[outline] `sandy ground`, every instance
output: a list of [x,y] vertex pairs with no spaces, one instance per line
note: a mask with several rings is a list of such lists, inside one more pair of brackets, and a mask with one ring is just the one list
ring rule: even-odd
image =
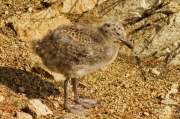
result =
[[[139,118],[146,119],[154,119],[158,118],[163,119],[176,119],[180,118],[180,68],[177,66],[167,66],[165,61],[159,61],[153,57],[149,57],[137,59],[135,56],[129,56],[119,53],[115,62],[108,66],[85,76],[79,79],[79,93],[82,98],[93,98],[98,100],[97,106],[86,111],[89,117],[82,117],[67,113],[63,109],[63,81],[56,83],[47,72],[40,74],[30,64],[32,63],[28,59],[30,55],[29,49],[31,43],[20,39],[10,23],[0,28],[0,98],[4,97],[5,101],[0,101],[0,118],[4,119],[15,118],[17,112],[27,112],[25,108],[26,102],[29,99],[35,98],[40,100],[53,111],[53,115],[43,116],[38,119],[51,118],[59,119],[62,118],[90,118],[94,119],[105,118],[112,118],[116,119],[119,118],[130,119],[134,118],[139,119]],[[26,0],[19,0],[14,4],[8,0],[1,3],[0,12],[0,19],[5,21],[8,17],[28,11],[26,5],[33,6],[38,10],[45,9],[46,5],[41,4],[35,0],[34,1]],[[71,93],[70,98],[70,103],[73,103],[73,96]]]

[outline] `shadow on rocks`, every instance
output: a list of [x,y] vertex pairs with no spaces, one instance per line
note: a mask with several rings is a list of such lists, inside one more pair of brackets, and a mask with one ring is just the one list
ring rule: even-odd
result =
[[56,88],[55,88],[54,84],[48,81],[44,80],[37,76],[32,73],[22,70],[5,67],[0,67],[0,83],[1,83],[11,89],[15,92],[17,93],[21,93],[26,94],[27,97],[30,98],[45,98],[51,95],[58,95],[60,93],[58,89]]

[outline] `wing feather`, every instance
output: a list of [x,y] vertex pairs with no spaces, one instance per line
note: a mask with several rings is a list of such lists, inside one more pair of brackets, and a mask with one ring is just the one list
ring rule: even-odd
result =
[[94,45],[99,44],[97,45],[105,43],[103,35],[99,33],[98,29],[97,28],[93,28],[91,25],[91,29],[85,28],[81,26],[71,25],[67,26],[61,27],[63,28],[59,31],[62,33],[69,36],[69,37],[77,43],[83,45]]

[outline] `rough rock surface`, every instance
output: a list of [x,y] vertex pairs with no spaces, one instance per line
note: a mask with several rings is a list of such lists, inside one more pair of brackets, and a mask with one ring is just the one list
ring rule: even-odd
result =
[[89,1],[81,0],[64,0],[63,5],[62,12],[65,13],[71,13],[78,14],[82,14],[82,13],[92,9],[97,5],[98,5],[104,2],[104,1],[108,1],[106,0],[87,0]]
[[[0,91],[0,118],[4,118],[13,119],[17,117],[17,112],[27,113],[26,106],[26,102],[32,98],[38,99],[52,111],[51,115],[39,116],[38,119],[75,118],[125,118],[134,118],[138,119],[151,118],[176,119],[180,118],[180,46],[180,4],[179,0],[136,0],[136,3],[132,0],[88,0],[88,6],[84,6],[84,0],[25,0],[16,0],[16,3],[12,0],[1,1],[0,14]],[[63,110],[63,76],[50,71],[42,65],[40,58],[32,53],[30,44],[32,40],[40,39],[51,30],[63,24],[80,23],[99,23],[112,19],[123,23],[129,39],[134,45],[133,52],[125,47],[121,47],[118,56],[115,62],[108,66],[83,77],[79,81],[79,91],[81,97],[94,98],[98,100],[98,104],[94,109],[85,110],[89,117],[82,117],[68,113]],[[73,95],[69,96],[72,100]]]

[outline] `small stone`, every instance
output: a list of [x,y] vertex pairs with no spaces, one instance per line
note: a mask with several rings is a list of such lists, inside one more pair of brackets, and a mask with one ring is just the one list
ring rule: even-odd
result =
[[17,114],[16,114],[18,119],[33,119],[33,117],[29,114],[22,112],[17,112]]
[[171,90],[168,92],[169,94],[178,93],[179,92],[178,89],[178,84],[174,83],[173,82]]
[[172,113],[172,108],[169,106],[165,106],[161,113],[160,112],[159,118],[162,119],[171,119]]
[[7,11],[4,12],[6,16],[7,15],[10,13]]
[[168,48],[166,48],[166,52],[169,53],[173,52]]
[[159,95],[161,97],[159,98],[165,99],[167,96],[163,93]]
[[31,8],[30,6],[27,11],[30,12],[34,11],[33,10],[32,6]]
[[52,112],[46,105],[42,104],[43,103],[39,100],[37,99],[32,99],[28,101],[27,105],[29,109],[34,115],[35,116],[38,118],[38,117],[43,115],[54,114]]
[[149,113],[147,112],[142,113],[146,116],[149,116]]
[[16,11],[16,14],[21,14],[23,12],[19,11]]
[[3,102],[5,100],[4,96],[0,95],[0,102]]
[[159,76],[160,74],[160,73],[156,68],[152,68],[151,71],[153,74]]
[[59,103],[58,102],[54,102],[53,104],[56,109],[59,107]]
[[166,100],[162,100],[161,103],[169,105],[178,105],[178,102],[176,100],[170,99],[164,99]]
[[30,68],[27,66],[25,66],[24,69],[25,71],[30,72],[31,72]]
[[125,74],[125,77],[129,77],[131,75],[129,74]]

